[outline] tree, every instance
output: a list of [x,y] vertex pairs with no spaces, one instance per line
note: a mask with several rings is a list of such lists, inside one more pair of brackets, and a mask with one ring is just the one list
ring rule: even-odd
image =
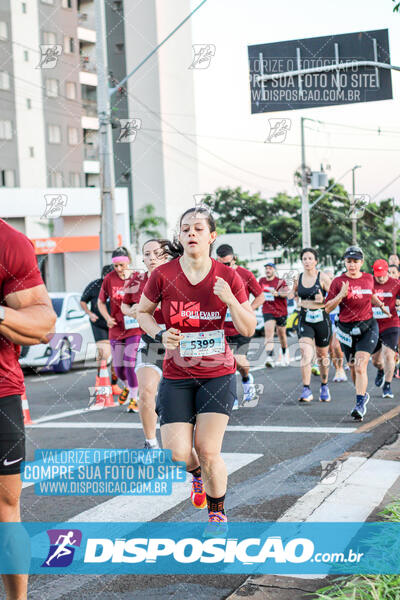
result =
[[155,215],[155,206],[148,204],[139,209],[136,214],[136,217],[133,223],[133,230],[134,234],[136,255],[140,254],[140,236],[145,235],[151,238],[160,238],[162,235],[157,228],[162,225],[166,225],[166,220],[162,217]]

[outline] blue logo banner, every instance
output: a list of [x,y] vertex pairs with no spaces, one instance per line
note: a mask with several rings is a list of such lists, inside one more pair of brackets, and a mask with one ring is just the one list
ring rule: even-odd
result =
[[363,573],[400,574],[400,523],[279,523],[232,522],[219,524],[197,523],[103,523],[0,523],[0,573],[65,574],[224,574],[340,574]]

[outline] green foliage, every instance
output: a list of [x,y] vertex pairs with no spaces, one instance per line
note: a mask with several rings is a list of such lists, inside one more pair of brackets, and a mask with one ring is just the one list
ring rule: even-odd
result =
[[[234,189],[226,188],[217,189],[214,197],[209,196],[205,202],[212,210],[217,222],[217,228],[227,233],[241,233],[243,224],[245,233],[261,231],[263,245],[266,250],[283,248],[285,258],[298,258],[301,248],[301,201],[298,196],[292,197],[283,192],[277,194],[269,200],[262,198],[259,193],[251,194],[239,187]],[[312,244],[319,252],[323,263],[324,257],[330,256],[334,266],[340,267],[344,251],[352,242],[352,230],[350,198],[344,187],[340,184],[336,183],[330,192],[317,202],[310,212]],[[373,203],[366,206],[364,213],[360,210],[357,226],[357,243],[364,249],[366,260],[365,268],[369,269],[377,257],[386,257],[392,253],[392,215],[391,200],[387,199],[379,204]],[[310,191],[309,197],[310,207],[323,192],[318,191]],[[329,184],[335,183],[332,179]]]
[[397,0],[392,0],[393,4],[394,2],[393,12],[400,12],[400,2],[397,2]]
[[141,233],[152,238],[160,238],[162,235],[157,228],[161,225],[166,225],[166,220],[162,217],[156,215],[154,206],[149,203],[138,210],[133,225],[136,254],[139,254],[140,250],[139,245],[139,240]]

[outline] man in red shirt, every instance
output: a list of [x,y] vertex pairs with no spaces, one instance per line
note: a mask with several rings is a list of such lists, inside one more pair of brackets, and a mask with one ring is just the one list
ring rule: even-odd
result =
[[[34,345],[48,341],[48,335],[52,331],[56,321],[56,315],[39,271],[32,244],[27,237],[0,219],[0,522],[20,522],[20,496],[22,485],[20,475],[21,464],[25,459],[25,440],[21,396],[24,391],[24,380],[22,371],[18,361],[21,345]],[[7,598],[27,599],[27,575],[10,575],[2,575]]]
[[395,367],[395,355],[397,351],[400,328],[400,321],[396,309],[396,301],[400,296],[400,280],[389,277],[388,272],[389,267],[387,262],[383,259],[377,259],[373,266],[375,285],[374,293],[384,304],[390,311],[390,317],[378,307],[373,307],[374,318],[377,320],[379,329],[379,339],[378,344],[372,357],[372,361],[378,370],[375,382],[376,387],[383,387],[383,398],[394,398],[391,388],[391,384]]
[[[254,379],[250,372],[250,366],[246,354],[248,350],[250,339],[240,335],[233,325],[232,318],[228,309],[225,319],[224,329],[227,340],[235,356],[237,364],[237,369],[242,377],[243,391],[243,401],[248,402],[254,397]],[[253,273],[247,269],[236,264],[233,247],[227,244],[223,244],[218,247],[216,252],[218,262],[234,269],[243,281],[248,300],[251,294],[255,297],[250,307],[255,311],[263,303],[264,299],[263,291]],[[232,410],[237,410],[239,405],[236,397]]]
[[263,312],[265,335],[265,347],[267,355],[266,366],[271,367],[275,366],[273,355],[273,343],[275,324],[281,346],[283,358],[282,359],[282,366],[290,366],[289,355],[287,351],[286,321],[287,319],[287,297],[290,291],[285,281],[276,277],[275,265],[272,263],[265,263],[265,276],[259,280],[264,295]]

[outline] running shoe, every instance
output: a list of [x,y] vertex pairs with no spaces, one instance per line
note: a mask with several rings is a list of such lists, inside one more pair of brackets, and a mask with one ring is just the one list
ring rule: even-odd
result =
[[304,386],[300,397],[299,400],[299,402],[311,402],[313,399],[313,395],[310,388],[305,386]]
[[198,509],[204,509],[207,505],[207,501],[206,494],[202,480],[202,477],[198,478],[193,476],[192,479],[191,500],[194,507]]
[[289,351],[287,350],[288,351],[284,354],[283,355],[281,363],[281,366],[285,367],[290,366],[290,360]]
[[238,410],[239,409],[239,405],[238,400],[239,399],[235,398],[234,403],[232,409],[234,411]]
[[128,405],[127,412],[132,413],[137,413],[139,412],[139,408],[137,402],[138,401],[134,398],[131,398]]
[[267,356],[267,361],[266,359],[265,366],[268,368],[274,368],[275,366],[275,362],[273,356]]
[[356,404],[352,412],[351,411],[351,415],[354,419],[358,421],[362,421],[367,411],[366,406],[368,402],[370,397],[368,393],[366,393],[362,399],[356,402]]
[[344,370],[337,370],[333,378],[333,382],[346,382],[347,380],[347,376]]
[[248,373],[248,381],[243,383],[243,390],[244,394],[243,397],[243,402],[248,402],[252,400],[255,394],[254,378],[252,374]]
[[124,387],[124,388],[120,394],[118,400],[119,404],[122,406],[127,401],[129,394],[129,389],[128,387]]
[[321,375],[320,374],[320,370],[318,364],[314,364],[311,369],[312,373],[313,374],[317,376]]
[[115,395],[119,395],[123,393],[123,391],[117,383],[112,385],[112,394]]
[[324,402],[329,402],[331,399],[331,397],[329,389],[327,384],[322,384],[320,388],[320,390],[319,401]]
[[157,441],[154,445],[153,445],[146,441],[145,441],[144,445],[144,449],[151,450],[161,449]]
[[394,398],[394,395],[391,389],[391,387],[390,383],[386,383],[385,381],[383,388],[382,398]]
[[203,537],[211,538],[214,537],[224,537],[228,534],[228,529],[227,518],[225,514],[221,512],[209,512],[209,521],[203,533]]
[[377,373],[375,380],[375,386],[379,388],[383,386],[384,384],[384,371],[378,368]]

